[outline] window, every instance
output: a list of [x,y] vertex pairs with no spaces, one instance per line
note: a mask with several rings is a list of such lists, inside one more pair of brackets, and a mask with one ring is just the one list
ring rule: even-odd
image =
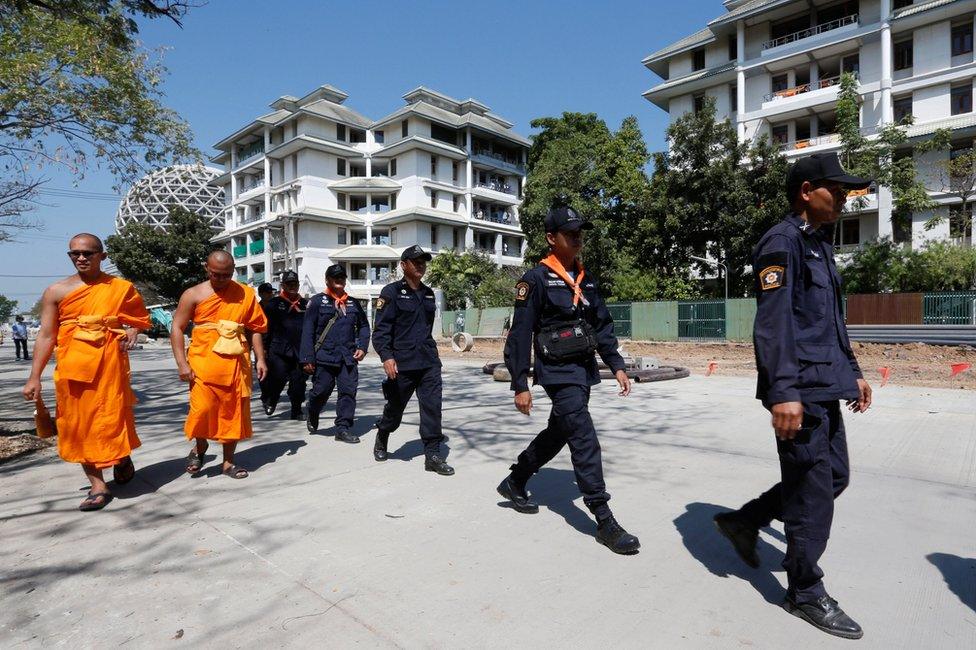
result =
[[348,240],[347,237],[347,228],[343,227],[338,227],[338,234],[337,241],[338,245],[346,245]]
[[392,158],[389,163],[389,173],[391,177],[395,177],[397,174],[397,158]]
[[859,245],[860,241],[860,218],[854,218],[841,221],[840,226],[837,230],[838,237],[836,243],[843,246]]
[[366,143],[366,131],[359,129],[350,129],[350,143]]
[[397,227],[392,227],[390,230],[390,246],[396,246],[398,239],[397,234],[398,236],[398,231]]
[[698,49],[693,52],[693,71],[703,70],[705,67],[705,49]]
[[893,102],[893,116],[896,123],[903,121],[904,119],[913,115],[912,110],[913,106],[912,101],[912,96],[909,96],[901,98],[896,98]]
[[772,129],[772,141],[777,144],[784,145],[788,143],[788,125],[784,124],[775,126]]
[[705,105],[705,95],[703,94],[693,96],[693,109],[696,114],[700,112],[704,109]]
[[973,107],[972,94],[972,81],[963,86],[953,87],[950,95],[951,115],[957,115],[972,112]]
[[457,162],[452,162],[452,179],[455,184],[458,180],[459,172],[459,166]]
[[456,195],[455,195],[453,199],[453,210],[456,214],[460,211],[460,197]]
[[342,124],[337,124],[336,126],[337,136],[337,140],[344,141],[346,140],[346,126]]
[[448,128],[436,123],[431,123],[431,138],[449,144],[456,146],[458,141],[458,133],[456,130]]
[[895,10],[907,7],[913,5],[913,0],[894,0],[892,8]]
[[457,228],[452,228],[452,238],[453,248],[456,250],[460,250],[460,230]]
[[401,137],[406,138],[408,135],[408,120],[403,120],[401,123]]
[[430,160],[430,173],[432,177],[436,177],[437,171],[437,155],[431,155]]
[[389,203],[390,209],[391,211],[396,209],[396,194],[390,194],[389,197]]
[[737,112],[738,108],[737,85],[733,83],[730,87],[729,100],[730,107],[732,112]]
[[851,55],[846,56],[841,59],[841,72],[851,73],[856,76],[859,74],[859,54],[856,53]]
[[896,212],[892,213],[891,219],[892,223],[893,234],[892,238],[895,243],[907,243],[911,242],[912,236],[912,213]]
[[734,34],[730,34],[728,37],[728,56],[730,61],[735,61],[738,59],[737,42],[737,36]]
[[346,160],[341,158],[337,158],[337,175],[342,176],[346,176]]
[[951,52],[952,56],[956,56],[973,53],[973,25],[971,21],[964,24],[956,25],[952,27],[951,34]]
[[436,224],[430,224],[430,242],[431,248],[435,248],[438,244],[438,228]]
[[438,195],[437,191],[433,190],[431,190],[431,208],[437,208],[437,195]]
[[894,70],[901,70],[913,68],[913,40],[906,40],[894,44]]
[[965,214],[962,210],[960,206],[953,206],[949,212],[949,235],[951,239],[958,243],[963,243],[972,238],[972,214]]
[[384,143],[384,130],[375,130],[374,133],[374,141],[380,144]]
[[775,93],[786,90],[789,86],[788,75],[786,74],[782,74],[772,77],[771,92]]
[[338,208],[343,210],[347,209],[347,198],[346,194],[342,193],[337,193],[337,200]]

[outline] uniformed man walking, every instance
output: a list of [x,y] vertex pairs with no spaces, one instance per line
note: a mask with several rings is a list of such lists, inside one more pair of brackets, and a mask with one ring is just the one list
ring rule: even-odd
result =
[[630,384],[613,330],[613,322],[595,282],[585,271],[577,258],[583,243],[582,231],[594,228],[571,207],[558,207],[549,211],[544,222],[550,253],[539,265],[525,273],[516,286],[514,317],[504,350],[505,363],[510,373],[516,409],[528,416],[532,407],[532,396],[528,382],[531,354],[535,352],[533,383],[542,385],[552,402],[548,425],[519,456],[510,474],[496,489],[521,513],[537,513],[539,508],[526,491],[527,480],[568,444],[578,486],[584,496],[584,502],[598,522],[596,539],[616,553],[633,554],[639,550],[639,540],[621,527],[615,519],[607,502],[610,498],[604,483],[600,444],[588,408],[591,386],[600,383],[596,352],[614,372],[622,397],[630,393]]
[[303,327],[300,359],[305,372],[314,375],[313,384],[308,400],[307,428],[311,434],[317,431],[321,411],[334,389],[338,388],[335,423],[337,441],[354,444],[360,442],[359,437],[350,433],[354,419],[358,386],[358,363],[365,357],[369,343],[370,330],[366,313],[361,303],[347,294],[345,290],[347,275],[342,264],[333,264],[326,271],[326,291],[312,297],[308,306]]
[[387,378],[382,388],[386,399],[382,417],[378,423],[374,451],[375,461],[385,461],[388,456],[387,446],[390,434],[399,427],[405,407],[411,396],[416,392],[420,411],[420,433],[425,453],[425,470],[448,476],[454,474],[454,469],[441,457],[442,427],[442,389],[441,364],[432,331],[436,308],[433,290],[421,282],[428,263],[433,257],[416,244],[402,251],[400,265],[404,279],[385,285],[377,301],[372,343],[382,361]]
[[303,420],[302,405],[305,398],[307,376],[303,371],[299,362],[299,353],[303,325],[308,301],[299,294],[299,277],[295,271],[286,271],[282,276],[280,293],[270,298],[262,305],[268,320],[269,326],[265,342],[267,357],[268,372],[261,384],[261,401],[266,415],[271,416],[275,411],[282,391],[288,383],[288,394],[291,406],[290,420]]
[[788,544],[783,565],[789,582],[783,608],[829,634],[857,640],[864,632],[826,592],[818,562],[826,547],[832,523],[834,500],[849,484],[849,463],[840,399],[855,413],[868,410],[873,396],[853,354],[842,313],[841,282],[833,259],[832,228],[844,206],[849,189],[865,189],[872,181],[845,173],[835,153],[821,153],[797,161],[788,172],[787,191],[794,211],[761,238],[753,254],[758,308],[753,331],[758,378],[757,397],[771,412],[783,481],[737,511],[715,515],[716,524],[745,562],[756,568],[760,562],[755,548],[759,530],[775,519],[783,520]]

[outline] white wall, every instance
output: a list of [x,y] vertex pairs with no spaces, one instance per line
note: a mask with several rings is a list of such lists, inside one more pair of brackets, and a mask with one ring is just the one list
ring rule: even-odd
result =
[[921,122],[938,119],[942,119],[950,115],[950,84],[938,84],[913,91],[913,114],[917,122]]
[[951,63],[951,28],[949,20],[915,29],[913,35],[913,72],[915,76],[949,67]]

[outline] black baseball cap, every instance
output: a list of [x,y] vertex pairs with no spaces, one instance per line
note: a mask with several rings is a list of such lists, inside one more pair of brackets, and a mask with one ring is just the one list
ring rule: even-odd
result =
[[334,264],[329,266],[326,270],[325,274],[326,278],[346,278],[347,274],[345,268],[340,264]]
[[595,227],[593,223],[584,219],[575,209],[567,206],[552,208],[546,215],[544,221],[544,228],[547,233],[562,231],[566,231],[589,230]]
[[299,278],[298,274],[294,271],[289,270],[284,272],[282,276],[280,281],[282,284],[286,283],[295,282],[299,282]]
[[429,253],[424,251],[420,246],[415,244],[415,245],[409,247],[404,250],[401,255],[401,261],[420,259],[427,261],[432,260],[432,255]]
[[272,284],[265,282],[256,287],[259,294],[265,292],[275,292]]
[[803,182],[808,181],[812,183],[820,181],[831,181],[839,183],[848,189],[865,189],[874,181],[872,179],[857,177],[846,172],[842,167],[837,154],[833,153],[819,153],[797,160],[790,168],[787,174],[787,195],[790,202],[794,199]]

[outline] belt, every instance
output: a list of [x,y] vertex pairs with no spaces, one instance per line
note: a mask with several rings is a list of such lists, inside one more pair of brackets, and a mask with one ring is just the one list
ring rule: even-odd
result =
[[75,324],[76,328],[72,338],[76,340],[97,344],[102,344],[105,340],[108,333],[124,335],[125,333],[118,318],[114,316],[82,315],[72,319],[67,319],[60,322],[60,326]]
[[207,322],[195,324],[195,329],[204,330],[214,330],[218,333],[218,337],[211,349],[215,353],[228,356],[236,356],[246,353],[243,324],[223,319],[216,322]]

